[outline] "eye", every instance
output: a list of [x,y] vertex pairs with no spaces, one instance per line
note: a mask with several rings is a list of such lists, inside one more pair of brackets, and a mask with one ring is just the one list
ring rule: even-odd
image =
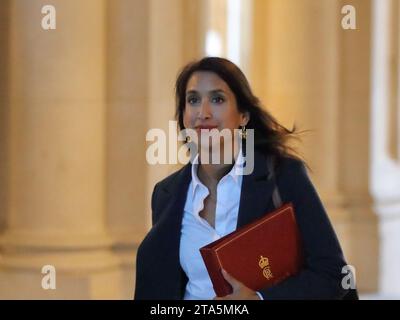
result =
[[193,105],[199,102],[200,99],[196,96],[189,96],[187,99],[187,103],[191,105]]
[[221,104],[224,102],[225,102],[225,101],[224,97],[220,96],[216,96],[212,98],[212,102],[214,103]]

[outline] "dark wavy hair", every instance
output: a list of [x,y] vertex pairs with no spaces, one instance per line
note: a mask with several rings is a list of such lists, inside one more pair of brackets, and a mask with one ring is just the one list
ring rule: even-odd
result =
[[185,108],[186,92],[187,84],[192,74],[197,71],[208,71],[216,73],[221,79],[225,81],[235,95],[239,112],[243,113],[247,111],[250,115],[246,128],[250,129],[254,129],[254,138],[255,148],[265,154],[274,155],[279,159],[283,157],[291,157],[300,160],[306,165],[304,161],[293,148],[287,145],[288,138],[294,138],[299,139],[297,130],[295,126],[290,130],[281,125],[267,110],[263,109],[259,99],[253,93],[248,81],[242,71],[233,63],[225,58],[215,57],[205,57],[200,60],[192,62],[183,67],[177,78],[175,89],[176,111],[175,116],[178,122],[180,130],[185,129],[183,122],[183,116]]

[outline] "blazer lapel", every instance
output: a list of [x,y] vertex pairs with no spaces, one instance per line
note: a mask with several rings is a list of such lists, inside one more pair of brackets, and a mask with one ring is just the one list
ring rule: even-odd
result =
[[168,293],[167,299],[182,299],[183,289],[187,282],[187,278],[183,270],[180,265],[179,252],[181,228],[186,195],[191,179],[191,164],[189,163],[181,170],[176,178],[167,189],[161,189],[164,198],[163,202],[168,204],[162,211],[159,223],[157,223],[157,227],[161,230],[159,240],[164,252],[161,254],[166,256],[163,262],[163,269],[168,272],[169,276],[167,277],[162,276],[159,283],[163,283],[164,289]]
[[268,203],[270,203],[274,186],[273,180],[268,180],[268,176],[269,172],[267,166],[267,157],[257,151],[255,151],[254,160],[254,170],[252,174],[243,176],[241,193],[238,216],[237,227],[238,228],[251,222],[267,213],[268,211],[274,209],[268,207]]
[[[186,194],[191,180],[191,164],[189,163],[183,167],[174,181],[166,188],[160,190],[163,194],[159,196],[163,198],[163,203],[167,203],[167,206],[162,210],[160,223],[167,223],[171,224],[176,227],[178,222],[180,225],[183,215],[183,209],[185,202],[186,198]],[[181,208],[182,206],[182,210],[178,210]]]

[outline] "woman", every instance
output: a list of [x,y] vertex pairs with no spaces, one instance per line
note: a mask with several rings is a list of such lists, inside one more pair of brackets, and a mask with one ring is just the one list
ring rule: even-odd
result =
[[[337,238],[322,204],[307,174],[303,163],[285,143],[296,132],[285,129],[267,112],[262,109],[258,99],[254,96],[244,75],[236,65],[223,58],[208,57],[187,65],[178,76],[176,84],[176,116],[181,129],[192,129],[203,137],[204,129],[229,130],[232,134],[232,141],[222,139],[209,145],[201,140],[194,142],[198,149],[198,154],[191,163],[156,184],[152,196],[152,228],[139,246],[137,254],[135,299],[215,299],[215,292],[199,252],[199,248],[274,210],[272,195],[276,183],[283,202],[292,202],[303,241],[305,252],[305,265],[301,272],[272,287],[255,292],[224,272],[225,279],[232,284],[233,293],[220,299],[342,299],[348,292],[341,284],[343,275],[341,271],[346,264]],[[248,128],[254,132],[254,168],[250,174],[244,175],[238,169],[243,165],[244,151],[250,149],[240,143],[241,147],[218,163],[213,163],[210,154],[225,147],[227,142],[246,142]],[[267,167],[269,157],[275,160],[275,184],[268,178],[270,171]]]

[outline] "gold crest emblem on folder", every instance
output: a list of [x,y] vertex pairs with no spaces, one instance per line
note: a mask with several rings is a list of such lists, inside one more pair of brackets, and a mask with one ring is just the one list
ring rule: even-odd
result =
[[263,276],[268,280],[272,279],[273,277],[273,275],[270,267],[268,258],[261,255],[260,258],[259,262],[259,266],[262,270]]

